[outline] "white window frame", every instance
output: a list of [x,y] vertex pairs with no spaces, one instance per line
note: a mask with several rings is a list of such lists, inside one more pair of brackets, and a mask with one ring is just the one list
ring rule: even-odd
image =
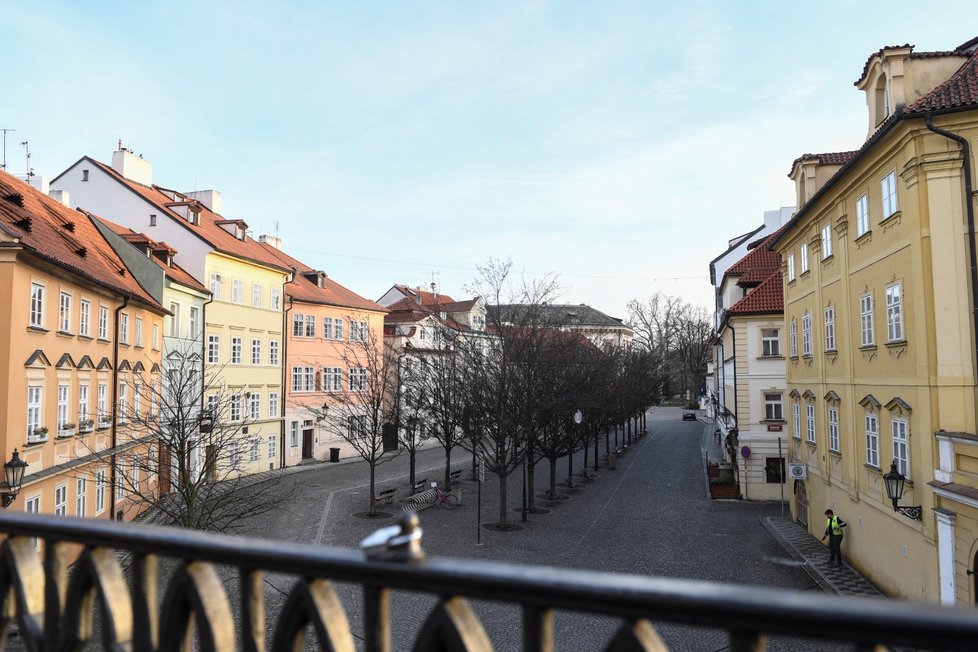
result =
[[152,349],[155,351],[159,350],[159,324],[155,322],[152,326]]
[[99,383],[97,387],[97,417],[98,425],[105,425],[111,423],[111,417],[108,410],[108,385],[105,383]]
[[196,340],[200,333],[200,329],[199,308],[191,305],[189,315],[189,338]]
[[806,274],[810,271],[809,260],[808,244],[803,242],[800,246],[800,271],[802,275]]
[[279,415],[279,392],[269,392],[269,397],[268,414],[269,418],[277,418]]
[[229,420],[232,422],[237,422],[241,421],[242,415],[242,395],[239,393],[235,393],[230,396],[229,407]]
[[866,412],[864,417],[866,440],[866,463],[875,468],[880,468],[879,461],[879,421],[877,415],[871,412]]
[[72,294],[61,290],[59,297],[59,320],[58,331],[65,333],[71,333],[71,304]]
[[260,419],[261,394],[257,392],[251,392],[249,400],[249,408],[250,418],[252,421],[256,421]]
[[911,477],[909,462],[909,421],[904,418],[893,418],[891,424],[893,455],[893,460],[897,465],[897,469],[908,481]]
[[322,317],[323,331],[322,329],[323,335],[321,336],[325,339],[333,339],[333,323],[334,319],[331,317]]
[[172,314],[169,318],[169,336],[174,337],[179,337],[180,333],[180,319],[181,305],[176,302],[171,302],[169,305],[169,309]]
[[810,444],[816,444],[816,429],[815,406],[811,401],[806,404],[806,441]]
[[883,212],[882,219],[885,220],[895,214],[899,210],[897,196],[895,177],[895,171],[892,171],[881,179],[881,184],[882,206]]
[[796,276],[795,273],[795,257],[794,253],[790,253],[787,258],[787,265],[788,281],[791,282],[795,281]]
[[822,227],[821,233],[822,245],[822,260],[826,260],[833,255],[832,242],[832,228],[830,224],[827,224]]
[[886,288],[887,334],[889,342],[898,342],[904,340],[902,300],[902,283],[894,283]]
[[812,356],[812,321],[810,312],[806,311],[803,316],[802,321],[802,352],[803,356]]
[[79,327],[79,335],[86,337],[91,337],[91,301],[87,300],[80,300]]
[[132,492],[135,493],[139,491],[140,475],[140,455],[133,455],[131,458],[131,478]]
[[269,343],[269,362],[270,366],[279,366],[279,340],[271,340]]
[[367,390],[367,372],[365,368],[359,367],[354,367],[349,369],[348,389],[352,392],[362,392]]
[[28,385],[27,400],[27,439],[28,443],[40,442],[46,440],[46,435],[40,434],[35,434],[36,429],[43,426],[43,401],[44,389],[43,385]]
[[860,313],[860,321],[861,347],[875,346],[874,315],[874,303],[872,294],[865,294],[859,297]]
[[239,279],[232,279],[232,291],[231,302],[235,304],[243,304],[243,281]]
[[273,286],[270,290],[270,308],[273,310],[281,310],[281,292],[279,288]]
[[762,357],[780,357],[780,330],[776,328],[761,328],[762,344]]
[[316,315],[305,315],[305,326],[304,337],[312,338],[316,337]]
[[238,365],[242,364],[242,337],[231,337],[231,356],[230,363],[234,365]]
[[857,230],[857,238],[870,232],[868,200],[868,194],[864,193],[856,199],[855,205]]
[[276,456],[277,446],[277,437],[271,435],[267,437],[267,459],[274,460]]
[[303,337],[305,319],[305,315],[300,313],[294,313],[292,321],[292,337]]
[[135,346],[139,347],[143,347],[142,329],[143,323],[143,319],[140,317],[135,317],[135,330],[134,334],[135,338]]
[[70,386],[66,384],[59,384],[57,387],[57,427],[59,436],[64,429],[64,425],[70,421]]
[[824,313],[825,325],[825,348],[827,352],[832,352],[836,351],[835,317],[834,306],[830,304],[831,305],[826,306]]
[[258,282],[253,282],[252,285],[252,307],[259,308],[263,308],[263,290],[262,285]]
[[294,449],[299,447],[299,421],[290,421],[290,447]]
[[67,483],[63,483],[56,486],[55,491],[54,513],[58,516],[65,516],[67,512]]
[[801,440],[800,415],[800,403],[796,400],[792,402],[792,414],[793,438]]
[[220,335],[208,335],[208,339],[207,360],[209,364],[218,364],[220,360]]
[[29,318],[29,326],[44,329],[45,313],[45,298],[46,286],[40,283],[34,282],[31,285],[31,292]]
[[100,304],[99,309],[98,336],[98,340],[107,341],[108,339],[108,307]]
[[210,291],[214,300],[220,301],[222,297],[223,281],[222,275],[212,272],[210,275],[210,281],[209,283]]
[[76,480],[76,516],[80,518],[86,517],[87,507],[87,478],[83,477],[78,477]]
[[121,313],[119,325],[120,343],[125,344],[129,344],[129,316],[125,313]]
[[120,380],[118,387],[117,402],[117,423],[122,424],[128,423],[127,422],[128,387],[125,380]]
[[81,422],[89,419],[89,389],[90,387],[88,383],[80,383],[78,387],[78,426],[81,427]]
[[798,356],[797,322],[796,318],[792,318],[789,328],[789,334],[790,354],[793,358]]
[[837,405],[831,404],[828,408],[828,428],[829,450],[836,453],[840,452],[839,410]]
[[116,496],[117,500],[122,500],[125,496],[125,461],[121,454],[118,458],[117,466],[116,491]]
[[783,406],[783,396],[781,392],[764,392],[765,421],[784,421]]
[[95,479],[95,514],[97,515],[103,513],[105,508],[106,471],[105,468],[100,468],[96,470]]

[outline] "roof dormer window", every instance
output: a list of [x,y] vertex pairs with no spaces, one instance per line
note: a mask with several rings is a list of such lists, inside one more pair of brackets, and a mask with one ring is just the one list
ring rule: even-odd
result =
[[245,229],[239,226],[236,229],[236,238],[243,241],[245,238],[246,233]]
[[880,74],[875,87],[875,121],[877,125],[883,122],[890,115],[889,96],[889,92],[887,86],[887,79],[885,74]]

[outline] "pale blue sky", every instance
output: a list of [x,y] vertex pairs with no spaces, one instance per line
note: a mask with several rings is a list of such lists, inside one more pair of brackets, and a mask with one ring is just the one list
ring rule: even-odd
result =
[[918,50],[949,49],[978,34],[978,24],[959,19],[975,13],[973,2],[656,2],[375,3],[161,2],[2,2],[0,53],[7,64],[0,102],[0,128],[14,128],[7,141],[8,170],[19,175],[25,167],[20,140],[29,139],[35,173],[51,178],[84,153],[108,162],[118,139],[153,163],[155,182],[182,190],[218,188],[224,195],[225,216],[245,218],[256,233],[272,232],[277,221],[288,252],[373,300],[394,283],[428,284],[435,272],[443,292],[461,296],[478,263],[490,257],[512,258],[518,271],[559,273],[566,302],[586,303],[620,317],[628,299],[662,291],[710,305],[707,265],[730,237],[760,224],[763,211],[793,203],[788,165],[800,153],[857,148],[866,136],[864,96],[852,86],[869,54],[882,46],[912,42]]

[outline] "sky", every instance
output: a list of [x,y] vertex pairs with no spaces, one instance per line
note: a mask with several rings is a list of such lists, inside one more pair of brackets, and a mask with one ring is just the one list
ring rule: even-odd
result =
[[853,85],[869,55],[885,45],[914,44],[918,51],[951,49],[978,34],[978,24],[954,19],[973,14],[973,1],[939,3],[826,1],[802,3],[729,1],[650,2],[56,2],[1,2],[0,55],[7,64],[0,102],[0,128],[7,128],[7,171],[24,174],[27,139],[34,173],[51,179],[84,154],[108,163],[118,141],[153,163],[154,183],[181,190],[220,189],[226,217],[244,219],[256,235],[278,233],[287,252],[369,299],[377,299],[394,283],[437,288],[457,299],[466,296],[479,266],[491,258],[512,261],[515,275],[557,274],[562,303],[585,303],[614,316],[626,317],[626,302],[662,292],[705,306],[713,305],[707,266],[732,237],[761,225],[764,211],[795,203],[789,165],[801,153],[856,149],[867,133],[865,98]]

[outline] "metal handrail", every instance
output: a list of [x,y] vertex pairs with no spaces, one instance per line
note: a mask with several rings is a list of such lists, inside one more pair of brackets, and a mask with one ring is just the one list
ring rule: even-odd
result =
[[[372,559],[357,551],[140,525],[124,525],[103,521],[0,511],[0,531],[11,537],[38,537],[48,542],[78,542],[88,549],[105,548],[132,552],[139,556],[176,558],[186,565],[197,562],[236,566],[244,572],[263,571],[296,575],[297,581],[309,583],[315,578],[355,583],[372,592],[394,589],[437,595],[445,601],[456,596],[517,604],[527,612],[548,618],[552,609],[620,617],[627,624],[648,620],[728,630],[735,649],[756,650],[766,635],[797,636],[869,646],[880,644],[919,646],[941,649],[971,649],[978,640],[978,616],[971,610],[892,600],[849,598],[691,580],[655,578],[570,569],[446,559],[401,562]],[[367,632],[368,649],[386,650],[382,641],[375,640]],[[13,559],[10,538],[4,543],[4,559]],[[551,649],[544,636],[536,649]],[[65,578],[49,578],[47,583],[64,584]],[[140,596],[140,604],[155,604],[155,600]],[[54,650],[54,644],[45,641],[45,648]],[[49,575],[57,565],[48,564]]]

